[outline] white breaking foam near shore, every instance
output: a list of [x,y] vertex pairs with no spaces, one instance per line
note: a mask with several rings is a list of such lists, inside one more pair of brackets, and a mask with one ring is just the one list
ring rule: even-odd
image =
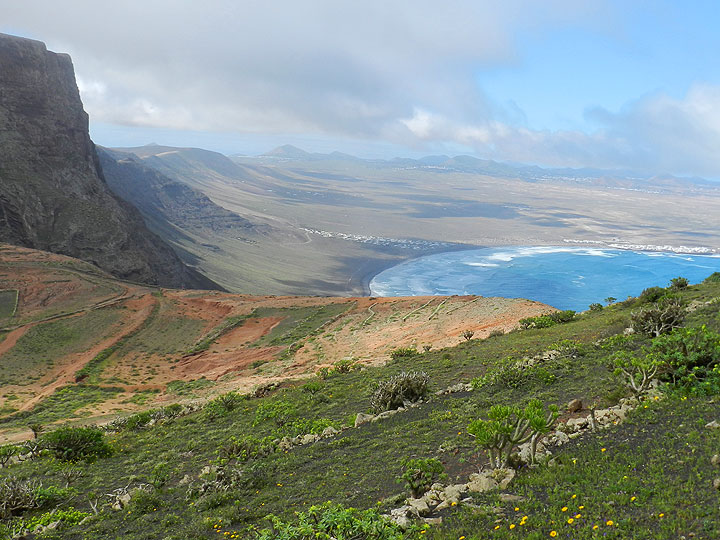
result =
[[655,252],[652,256],[658,256],[659,253],[694,254],[698,255],[715,256],[720,256],[720,249],[703,246],[681,246],[663,245],[641,244],[634,244],[620,240],[615,239],[611,241],[594,240],[562,239],[566,243],[588,245],[598,245],[613,249],[641,252]]

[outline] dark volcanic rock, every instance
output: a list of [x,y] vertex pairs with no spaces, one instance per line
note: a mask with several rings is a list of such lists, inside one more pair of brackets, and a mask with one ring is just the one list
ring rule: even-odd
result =
[[63,254],[86,260],[121,278],[169,287],[218,288],[215,283],[183,264],[171,248],[147,229],[138,211],[111,193],[102,176],[96,151],[88,133],[88,118],[81,103],[69,55],[50,53],[42,42],[0,34],[0,241]]

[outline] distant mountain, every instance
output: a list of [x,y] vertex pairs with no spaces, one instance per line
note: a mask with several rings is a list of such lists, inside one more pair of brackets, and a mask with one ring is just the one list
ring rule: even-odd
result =
[[184,264],[170,247],[148,229],[136,209],[113,195],[103,178],[95,148],[88,134],[88,117],[83,108],[75,80],[72,62],[68,55],[49,52],[42,42],[0,34],[0,195],[0,241],[76,257],[92,263],[120,278],[171,287],[202,288],[217,288],[216,284]]
[[284,145],[271,150],[262,156],[269,157],[283,158],[294,159],[306,159],[312,156],[311,154],[299,148],[292,145]]
[[695,177],[689,178],[682,178],[671,175],[649,175],[626,170],[609,170],[593,168],[547,168],[519,163],[507,163],[484,159],[466,155],[459,155],[452,157],[445,155],[431,155],[420,158],[364,159],[339,152],[325,153],[310,153],[291,145],[284,145],[254,158],[237,155],[230,156],[236,163],[244,165],[257,162],[270,164],[280,162],[287,166],[296,162],[300,165],[310,163],[324,162],[345,163],[363,166],[374,169],[396,168],[415,169],[426,169],[437,172],[478,174],[500,178],[514,178],[530,182],[578,183],[622,189],[658,190],[662,192],[707,190],[716,191],[720,190],[720,183]]

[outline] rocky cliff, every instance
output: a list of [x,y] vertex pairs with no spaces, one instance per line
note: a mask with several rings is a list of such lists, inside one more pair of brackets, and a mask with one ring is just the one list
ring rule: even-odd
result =
[[88,132],[88,116],[84,111],[76,84],[71,60],[68,55],[49,52],[41,42],[0,34],[0,241],[68,255],[88,261],[120,278],[171,287],[217,288],[216,284],[183,263],[169,246],[148,230],[137,210],[111,193],[102,175],[97,154]]

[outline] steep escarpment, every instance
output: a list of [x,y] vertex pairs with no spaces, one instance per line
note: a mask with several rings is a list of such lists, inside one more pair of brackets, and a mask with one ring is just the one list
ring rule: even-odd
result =
[[262,228],[247,219],[216,204],[201,192],[183,183],[174,180],[147,166],[138,158],[131,154],[99,148],[98,153],[103,173],[109,187],[117,195],[137,208],[142,214],[147,224],[159,234],[166,230],[168,224],[177,228],[197,231],[230,232],[240,235],[251,233]]
[[184,264],[167,244],[148,230],[136,209],[113,195],[104,181],[95,149],[88,132],[88,117],[83,108],[75,81],[72,63],[68,55],[49,52],[41,42],[0,34],[0,190],[0,240],[18,245],[51,251],[83,259],[121,278],[172,287],[218,288],[213,282]]

